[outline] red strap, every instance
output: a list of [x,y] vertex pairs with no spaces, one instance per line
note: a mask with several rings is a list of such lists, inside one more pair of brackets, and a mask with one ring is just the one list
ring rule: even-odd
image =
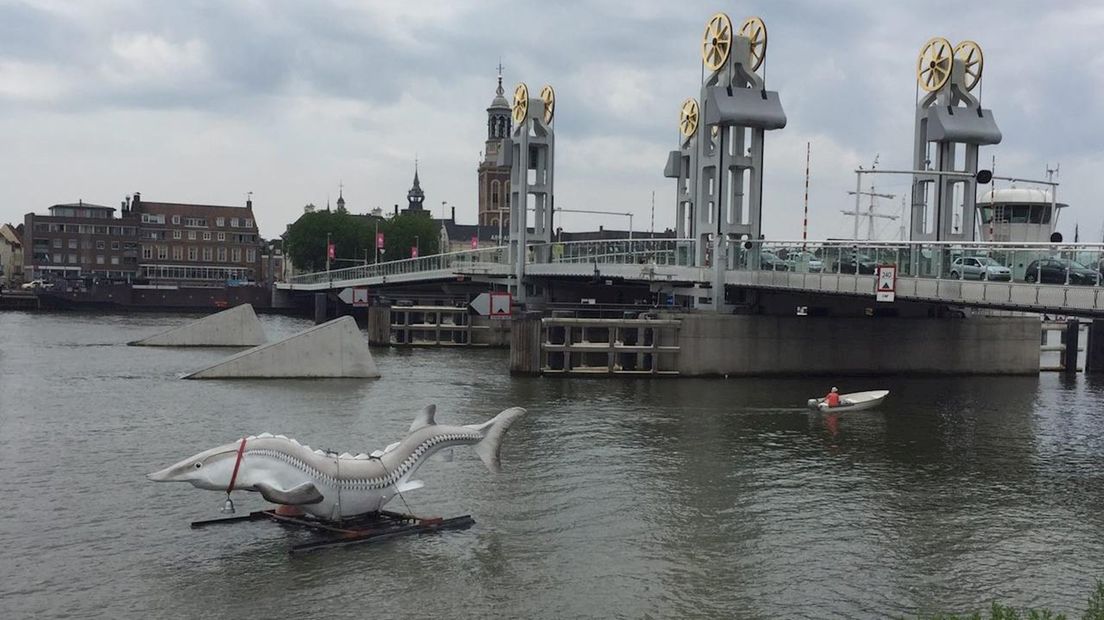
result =
[[243,437],[240,442],[239,448],[237,452],[236,460],[230,481],[227,490],[228,495],[233,489],[243,457],[247,438]]

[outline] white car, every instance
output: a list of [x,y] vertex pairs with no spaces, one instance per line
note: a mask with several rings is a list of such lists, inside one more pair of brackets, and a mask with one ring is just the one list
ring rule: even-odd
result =
[[36,279],[29,282],[23,283],[21,286],[22,289],[34,289],[38,288],[49,289],[53,288],[53,284],[44,280],[40,279]]
[[987,257],[958,257],[951,263],[950,276],[955,279],[972,279],[996,281],[1011,281],[1012,277],[1011,270],[992,259]]

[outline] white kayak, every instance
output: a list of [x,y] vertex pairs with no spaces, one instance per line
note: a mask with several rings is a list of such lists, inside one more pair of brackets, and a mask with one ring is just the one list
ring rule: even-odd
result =
[[869,391],[845,394],[840,394],[840,404],[835,407],[829,407],[823,398],[809,399],[807,403],[810,409],[838,412],[866,410],[879,406],[889,394],[889,390],[874,390]]

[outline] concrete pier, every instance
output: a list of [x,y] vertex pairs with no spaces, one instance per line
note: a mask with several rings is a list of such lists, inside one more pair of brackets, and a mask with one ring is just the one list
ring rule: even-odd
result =
[[380,376],[367,344],[352,316],[344,316],[304,331],[277,342],[249,349],[211,366],[181,377],[187,379],[267,378],[376,378]]
[[206,347],[228,346],[233,347],[248,347],[261,345],[267,342],[262,326],[251,304],[242,304],[235,307],[202,318],[146,338],[128,343],[133,346]]
[[[620,332],[649,329],[645,323],[593,319],[588,328],[586,319],[573,319],[572,332],[583,335],[583,343],[576,346],[573,336],[560,341],[542,336],[541,320],[528,317],[514,321],[510,371],[520,374],[631,374],[615,367],[602,373],[587,356],[615,354],[623,369],[622,352],[639,359],[633,371],[641,375],[674,374],[684,377],[798,375],[846,376],[907,374],[954,375],[1031,375],[1040,371],[1039,320],[1033,317],[935,318],[862,317],[800,317],[760,315],[732,315],[659,312],[651,340],[628,342]],[[608,341],[587,339],[588,330],[609,331]],[[573,355],[570,363],[552,364],[554,360],[567,354]]]

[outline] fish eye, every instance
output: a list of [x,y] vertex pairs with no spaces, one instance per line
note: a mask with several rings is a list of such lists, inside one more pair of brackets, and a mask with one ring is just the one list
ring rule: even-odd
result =
[[194,467],[198,469],[202,467],[202,463],[200,462],[196,462],[194,465]]

